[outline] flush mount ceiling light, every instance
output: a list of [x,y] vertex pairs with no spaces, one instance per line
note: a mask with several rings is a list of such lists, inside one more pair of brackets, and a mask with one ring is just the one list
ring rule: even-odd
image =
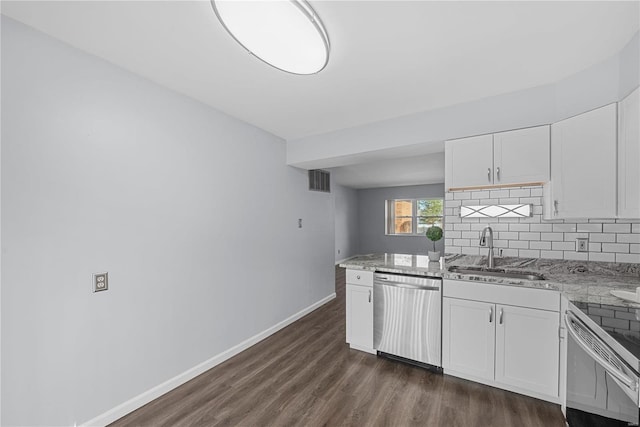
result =
[[233,38],[254,56],[277,69],[296,74],[313,74],[322,70],[327,65],[329,54],[329,40],[325,29],[317,15],[305,0],[263,0],[257,1],[235,0],[211,0],[212,6],[221,23]]

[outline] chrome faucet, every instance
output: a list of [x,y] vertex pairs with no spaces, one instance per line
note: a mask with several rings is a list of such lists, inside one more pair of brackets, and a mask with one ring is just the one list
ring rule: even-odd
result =
[[[493,232],[492,227],[488,226],[483,229],[480,239],[479,245],[483,247],[488,246],[488,268],[494,268],[494,255],[493,236]],[[487,229],[489,232],[489,237],[487,243],[486,235]]]

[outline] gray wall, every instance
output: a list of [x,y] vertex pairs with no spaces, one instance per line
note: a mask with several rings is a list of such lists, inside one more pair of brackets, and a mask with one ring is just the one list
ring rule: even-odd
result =
[[[393,236],[385,235],[385,200],[407,198],[444,198],[444,184],[423,185],[366,189],[358,190],[359,254],[374,253],[397,253],[426,254],[431,248],[431,242],[424,236]],[[436,250],[444,251],[444,238],[437,242]]]
[[332,185],[335,207],[335,261],[337,262],[358,254],[358,207],[357,190],[338,185]]
[[[332,195],[307,191],[306,172],[285,165],[285,143],[278,138],[57,41],[2,16],[2,162],[1,166],[2,240],[2,425],[78,425],[234,346],[331,294],[334,287],[334,220]],[[94,294],[89,291],[92,272],[109,271],[110,291]],[[297,218],[304,218],[304,229],[297,228]]]

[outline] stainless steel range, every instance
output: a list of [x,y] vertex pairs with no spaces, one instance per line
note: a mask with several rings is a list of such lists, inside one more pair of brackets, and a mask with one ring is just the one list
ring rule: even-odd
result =
[[568,330],[567,369],[567,422],[572,427],[619,426],[638,425],[640,421],[639,410],[640,390],[640,309],[596,304],[572,303],[565,314],[565,322]]

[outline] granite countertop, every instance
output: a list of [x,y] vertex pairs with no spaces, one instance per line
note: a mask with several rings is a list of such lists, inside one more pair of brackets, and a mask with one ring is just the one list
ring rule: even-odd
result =
[[595,262],[507,257],[495,259],[495,267],[511,270],[541,273],[546,279],[537,281],[499,277],[454,273],[447,271],[450,266],[486,266],[486,257],[450,254],[445,255],[444,265],[442,269],[439,262],[429,262],[427,255],[395,254],[388,253],[357,256],[344,261],[339,265],[346,268],[404,274],[412,274],[451,279],[467,280],[560,291],[572,302],[583,302],[616,306],[640,308],[640,304],[626,301],[612,295],[610,290],[623,290],[635,292],[636,287],[640,287],[640,264]]

